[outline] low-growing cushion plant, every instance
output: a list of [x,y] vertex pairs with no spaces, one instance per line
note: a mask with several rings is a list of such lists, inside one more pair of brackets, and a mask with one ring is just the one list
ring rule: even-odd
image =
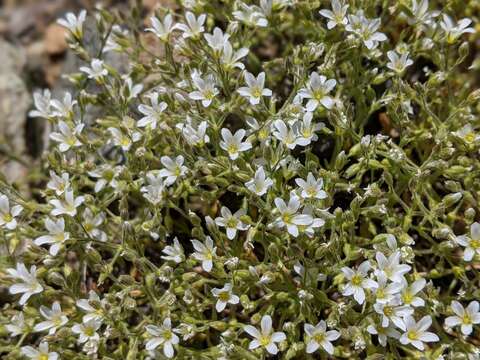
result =
[[285,0],[238,1],[226,0],[184,0],[172,8],[159,8],[146,19],[139,4],[132,4],[131,12],[119,13],[101,9],[67,15],[58,22],[69,30],[69,47],[82,63],[77,73],[67,74],[72,90],[55,99],[47,89],[34,93],[35,108],[29,115],[50,125],[50,143],[35,174],[31,197],[2,181],[0,187],[1,288],[0,351],[1,359],[269,359],[479,359],[480,342],[480,224],[479,205],[480,189],[478,60],[474,51],[480,38],[475,29],[480,3],[472,1],[380,0],[345,1]]

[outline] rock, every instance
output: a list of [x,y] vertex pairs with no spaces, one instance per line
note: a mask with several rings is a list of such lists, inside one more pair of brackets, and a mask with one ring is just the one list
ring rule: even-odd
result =
[[56,55],[64,53],[67,50],[68,46],[66,39],[67,31],[64,27],[52,22],[46,29],[44,41],[47,54],[52,55]]

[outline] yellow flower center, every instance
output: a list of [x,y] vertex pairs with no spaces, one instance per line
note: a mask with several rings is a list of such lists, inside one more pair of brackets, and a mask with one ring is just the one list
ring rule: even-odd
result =
[[227,220],[226,224],[228,228],[236,228],[238,222],[237,219],[236,219],[232,217],[233,218],[228,219],[228,222]]
[[418,335],[416,331],[412,330],[409,330],[407,333],[407,335],[408,339],[414,341],[418,339]]
[[470,246],[475,249],[476,249],[480,248],[480,240],[476,240],[472,239],[470,242]]
[[388,315],[388,317],[393,315],[394,311],[392,307],[390,306],[385,306],[383,310],[383,312],[387,317]]
[[49,358],[48,354],[41,354],[38,359],[39,360],[48,360]]
[[476,137],[476,134],[473,132],[471,132],[467,134],[464,137],[465,141],[469,143],[475,142],[474,141]]
[[321,343],[325,340],[325,334],[321,332],[319,333],[317,333],[313,335],[313,339],[316,343],[320,344]]
[[266,346],[270,344],[271,340],[271,337],[268,335],[262,335],[259,340],[262,346],[266,347]]
[[409,292],[407,292],[402,295],[402,299],[405,304],[410,304],[413,300],[413,295]]
[[470,316],[468,315],[470,314],[465,314],[462,318],[462,322],[464,325],[468,325],[472,324],[472,320]]
[[235,144],[230,144],[229,146],[228,144],[228,148],[227,150],[229,154],[234,154],[238,152],[238,146]]
[[282,215],[282,221],[286,224],[292,223],[291,222],[292,218],[291,214],[286,213]]
[[351,281],[352,285],[356,286],[360,286],[362,283],[363,278],[358,274],[354,274],[356,275],[353,275]]
[[313,96],[316,100],[320,101],[325,95],[323,91],[324,90],[317,90],[313,92]]
[[13,216],[10,214],[4,214],[3,217],[4,222],[6,222],[7,223],[12,221],[13,220]]
[[172,332],[169,330],[165,330],[162,335],[163,335],[163,338],[168,341],[169,340],[173,339],[172,338]]
[[84,331],[85,334],[90,337],[94,335],[95,331],[96,330],[92,327],[86,327]]
[[257,98],[261,97],[262,93],[262,89],[258,87],[253,87],[251,91],[251,93],[253,97]]
[[229,292],[225,291],[223,291],[218,294],[218,297],[221,301],[226,302],[230,299],[230,295]]

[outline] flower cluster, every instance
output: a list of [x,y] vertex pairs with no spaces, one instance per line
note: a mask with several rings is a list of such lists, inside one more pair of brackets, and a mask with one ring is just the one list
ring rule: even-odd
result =
[[[0,183],[1,284],[9,300],[0,313],[0,353],[2,358],[57,359],[263,359],[271,356],[280,359],[328,358],[375,358],[478,359],[480,339],[480,235],[479,210],[480,96],[471,73],[480,66],[468,56],[469,40],[479,39],[469,15],[476,7],[475,2],[457,11],[449,6],[439,12],[429,0],[325,2],[282,0],[238,1],[185,1],[176,10],[160,7],[145,19],[137,8],[124,17],[99,8],[58,20],[69,32],[69,47],[83,62],[77,73],[68,75],[73,90],[55,100],[48,89],[36,92],[31,116],[52,126],[33,197],[20,194],[13,184]],[[86,40],[88,17],[95,17],[92,39]],[[113,63],[111,54],[120,53],[128,64]]]

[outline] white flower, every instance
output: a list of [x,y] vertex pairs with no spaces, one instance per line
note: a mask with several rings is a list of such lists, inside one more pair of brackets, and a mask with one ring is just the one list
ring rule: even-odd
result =
[[207,34],[209,33],[204,34],[204,36],[208,44],[215,52],[219,53],[224,47],[228,42],[230,37],[230,34],[226,33],[224,34],[222,30],[218,27],[215,27],[212,34]]
[[415,307],[421,307],[425,305],[425,301],[421,298],[415,295],[418,293],[424,288],[426,284],[426,280],[424,278],[420,278],[412,283],[412,284],[408,286],[404,286],[400,294],[402,302],[406,305],[409,305]]
[[22,212],[23,208],[21,205],[15,205],[11,208],[10,205],[9,200],[7,196],[2,194],[0,197],[0,227],[4,227],[10,230],[14,230],[17,226],[17,222],[15,218]]
[[98,59],[93,59],[90,64],[90,67],[84,66],[80,67],[80,71],[81,71],[87,74],[89,79],[92,79],[99,80],[108,75],[108,70],[104,68],[104,63],[102,60]]
[[409,18],[408,21],[409,24],[412,25],[420,23],[421,24],[429,24],[432,22],[433,18],[437,17],[440,13],[440,11],[428,11],[429,3],[428,5],[428,0],[423,0],[419,3],[417,0],[413,0],[412,3],[411,11],[413,15],[413,18]]
[[41,314],[46,320],[39,323],[34,327],[34,331],[44,331],[49,330],[49,335],[55,334],[56,330],[64,325],[68,322],[68,317],[62,312],[60,304],[57,300],[53,304],[51,309],[42,305],[39,310]]
[[247,230],[250,226],[243,223],[239,218],[247,213],[244,209],[240,209],[232,215],[231,211],[226,207],[222,205],[221,212],[222,216],[215,219],[216,224],[221,227],[225,227],[226,229],[227,238],[231,240],[235,238],[237,230],[243,231]]
[[70,187],[70,183],[69,174],[65,172],[62,173],[59,177],[54,171],[50,171],[50,179],[48,183],[47,184],[47,188],[53,190],[57,196],[63,195],[64,191]]
[[66,28],[77,38],[81,38],[83,33],[83,23],[85,22],[86,18],[86,10],[82,10],[79,14],[78,17],[74,14],[70,12],[66,14],[66,18],[64,19],[59,19],[58,18],[57,23]]
[[399,339],[400,343],[405,345],[412,344],[416,348],[420,350],[424,350],[424,342],[435,342],[440,340],[437,335],[431,332],[425,331],[432,325],[432,320],[430,316],[425,316],[416,323],[415,320],[412,316],[407,316],[404,320],[404,328],[402,329],[404,332]]
[[402,282],[404,279],[404,274],[410,271],[411,267],[405,264],[400,264],[401,254],[399,250],[397,250],[387,258],[383,253],[379,252],[376,253],[376,258],[378,267],[379,268],[375,270],[375,274],[383,273],[390,280],[394,282]]
[[198,126],[192,123],[191,119],[187,119],[186,123],[177,124],[177,128],[181,131],[183,136],[190,145],[195,145],[202,146],[210,141],[210,137],[205,133],[208,127],[208,123],[205,121],[200,122]]
[[119,128],[109,127],[107,130],[111,133],[113,142],[116,146],[120,146],[121,147],[123,151],[128,151],[133,143],[139,141],[142,135],[138,132],[134,132],[128,135],[122,132]]
[[55,360],[59,359],[59,356],[57,352],[49,352],[49,344],[44,341],[39,344],[38,350],[34,348],[31,346],[24,346],[21,348],[21,352],[27,357],[30,359],[35,360]]
[[7,271],[10,276],[21,281],[20,283],[14,284],[10,286],[9,291],[12,294],[16,294],[23,293],[19,301],[19,305],[24,305],[32,295],[40,293],[43,291],[43,287],[39,282],[36,277],[36,266],[34,265],[31,266],[29,272],[23,263],[16,263],[16,269],[8,268]]
[[282,142],[288,149],[292,150],[296,147],[298,139],[298,133],[295,128],[288,128],[284,121],[280,120],[276,120],[273,124],[274,129],[273,136]]
[[101,212],[95,215],[90,208],[86,208],[83,212],[82,217],[82,226],[89,236],[94,239],[105,242],[107,239],[107,234],[103,231],[98,228],[104,222],[105,218],[105,213]]
[[472,19],[464,18],[460,20],[455,24],[451,18],[447,14],[443,14],[443,19],[440,23],[441,28],[445,31],[446,39],[449,44],[453,44],[462,34],[469,33],[475,33],[475,29],[468,26],[472,23]]
[[51,104],[54,109],[55,107],[55,111],[53,111],[53,115],[59,117],[63,117],[67,118],[73,114],[73,108],[77,103],[77,101],[72,99],[72,95],[68,92],[67,93],[66,91],[64,96],[63,101],[56,100],[56,99],[51,100]]
[[123,93],[124,95],[126,92],[126,100],[128,101],[134,99],[136,99],[143,89],[143,85],[141,84],[134,84],[132,79],[129,77],[122,77],[125,81]]
[[378,335],[378,340],[380,344],[384,347],[387,345],[387,338],[390,337],[392,338],[399,339],[401,335],[396,329],[391,326],[385,327],[380,326],[369,325],[366,330],[371,334],[374,335]]
[[244,75],[247,87],[241,87],[237,90],[240,95],[244,97],[248,98],[251,105],[255,105],[259,104],[262,96],[268,97],[272,96],[272,92],[269,88],[264,88],[265,82],[265,72],[261,72],[257,77],[245,70]]
[[402,318],[413,315],[414,310],[408,306],[404,305],[399,305],[402,303],[397,297],[388,303],[378,303],[378,302],[373,305],[375,312],[381,315],[381,324],[383,328],[388,327],[391,323],[395,324],[398,328],[403,328],[404,324]]
[[36,90],[33,95],[34,99],[34,104],[36,109],[29,112],[29,116],[32,117],[48,118],[52,116],[53,112],[51,108],[52,103],[51,98],[51,94],[50,90],[46,89],[41,92]]
[[304,324],[304,330],[307,336],[307,345],[306,352],[310,354],[315,352],[321,347],[328,353],[332,356],[334,352],[334,348],[331,342],[336,340],[340,337],[340,333],[336,330],[326,331],[327,327],[326,322],[322,320],[315,326],[314,325],[307,323]]
[[76,125],[73,130],[63,121],[58,122],[58,128],[61,132],[54,132],[50,134],[50,138],[55,141],[59,142],[59,149],[61,152],[65,152],[74,147],[78,147],[82,145],[80,141],[77,136],[80,134],[83,129],[84,125],[80,124]]
[[211,290],[212,293],[214,297],[218,299],[215,307],[217,312],[222,312],[225,308],[227,304],[238,304],[239,302],[239,298],[238,296],[233,294],[232,292],[232,288],[233,288],[231,283],[226,283],[223,288],[215,288]]
[[303,99],[309,99],[306,105],[307,112],[313,112],[317,108],[319,104],[323,105],[327,109],[331,109],[334,105],[334,99],[327,95],[335,88],[336,84],[336,79],[328,79],[324,76],[317,73],[317,72],[313,72],[310,76],[305,88],[300,89],[298,95]]
[[95,193],[102,191],[105,187],[107,185],[114,189],[116,189],[118,185],[117,179],[118,175],[122,172],[123,168],[122,166],[112,166],[109,164],[103,164],[98,166],[92,171],[88,171],[88,175],[96,179],[94,189]]
[[146,28],[145,31],[154,33],[158,38],[165,42],[168,40],[170,33],[177,28],[174,23],[173,18],[171,14],[167,14],[164,18],[162,23],[158,18],[154,16],[150,17],[150,21],[153,27],[149,28]]
[[173,240],[173,246],[169,245],[165,247],[162,251],[165,255],[166,256],[161,256],[162,259],[169,261],[173,261],[178,264],[185,260],[185,257],[183,248],[176,237]]
[[305,199],[313,198],[320,199],[324,199],[328,197],[327,193],[323,189],[323,178],[316,179],[310,171],[307,176],[307,181],[300,178],[295,179],[296,184],[300,187],[302,191],[300,196]]
[[25,322],[24,316],[23,312],[18,312],[17,314],[13,316],[10,323],[5,325],[6,330],[9,332],[11,337],[15,337],[19,335],[21,335],[25,333],[29,330],[27,325]]
[[306,112],[302,120],[297,123],[295,128],[298,133],[297,135],[298,137],[296,141],[297,144],[303,146],[308,146],[313,141],[318,141],[318,136],[314,133],[320,130],[326,126],[322,123],[317,123],[319,124],[312,123],[313,113],[311,112]]
[[238,68],[242,70],[245,68],[244,64],[239,61],[248,54],[249,50],[248,48],[241,48],[237,51],[233,51],[233,47],[228,40],[224,45],[220,61],[224,66],[227,71],[228,71],[234,68]]
[[377,281],[378,287],[374,290],[376,298],[376,302],[380,304],[386,304],[390,302],[394,299],[395,295],[399,293],[403,288],[406,284],[401,283],[397,282],[389,283],[387,278],[384,273],[379,273],[377,277]]
[[220,141],[220,146],[223,150],[227,151],[229,156],[231,160],[236,160],[238,157],[240,152],[248,151],[252,146],[250,142],[248,141],[243,142],[243,139],[246,133],[245,129],[239,129],[233,136],[230,130],[226,128],[221,128],[222,141]]
[[264,170],[261,165],[255,172],[254,178],[245,183],[246,188],[253,192],[257,195],[260,196],[264,195],[273,184],[273,180],[267,177]]
[[413,64],[413,59],[412,61],[409,57],[408,58],[409,54],[408,52],[403,53],[399,56],[396,51],[388,51],[387,56],[390,61],[387,63],[387,67],[393,71],[399,74],[403,73],[405,69],[409,66]]
[[279,198],[275,198],[274,203],[275,201],[276,208],[280,215],[273,223],[273,225],[279,228],[286,227],[289,234],[290,234],[296,238],[299,234],[298,226],[306,226],[310,225],[313,221],[312,216],[307,214],[299,214],[297,213],[300,207],[300,202],[298,196],[291,195],[289,199],[288,206],[283,199]]
[[[81,309],[86,312],[82,319],[83,323],[87,323],[91,321],[101,322],[103,318],[104,306],[107,300],[100,300],[99,296],[92,290],[90,290],[88,299],[81,299],[76,301],[76,305]],[[100,308],[93,307],[91,303],[100,303]]]
[[347,31],[355,33],[363,42],[367,49],[372,50],[376,48],[380,42],[388,40],[385,34],[377,31],[381,24],[380,18],[372,19],[367,19],[364,15],[363,11],[359,10],[355,15],[348,15],[349,24],[345,27]]
[[180,23],[176,25],[177,29],[182,30],[184,38],[194,37],[204,32],[204,28],[203,24],[205,23],[206,18],[206,14],[201,14],[197,19],[192,12],[187,11],[186,18],[187,24],[182,24]]
[[201,101],[204,107],[208,107],[212,102],[215,96],[219,94],[219,91],[216,87],[215,79],[213,75],[209,74],[203,79],[198,72],[194,71],[192,74],[192,80],[194,85],[197,90],[189,93],[189,97],[193,100]]
[[[123,29],[118,25],[113,25],[111,31],[106,40],[105,45],[102,50],[102,53],[106,53],[111,51],[122,52],[123,50],[123,45],[119,44],[120,40],[125,38],[129,35],[129,31],[127,29]],[[127,82],[127,86],[131,89],[131,88]],[[126,81],[128,82],[128,77]],[[131,83],[131,78],[130,81]]]
[[149,325],[145,327],[147,331],[152,337],[150,340],[148,340],[145,346],[146,350],[150,351],[156,348],[161,345],[163,345],[163,352],[167,358],[172,358],[174,355],[174,350],[173,345],[179,344],[179,338],[174,332],[171,327],[171,318],[166,318],[163,322],[161,326]]
[[467,124],[457,131],[453,133],[460,138],[468,144],[471,144],[480,141],[480,135],[476,133],[472,125],[471,124]]
[[249,6],[241,1],[239,4],[240,10],[235,11],[232,13],[235,18],[236,19],[250,26],[266,27],[268,25],[268,21],[258,7],[254,6]]
[[466,261],[471,261],[476,254],[480,256],[480,223],[476,222],[470,225],[470,236],[465,235],[457,236],[455,240],[457,243],[465,247],[463,258]]
[[169,186],[173,184],[179,177],[183,177],[186,173],[188,169],[187,167],[183,165],[184,161],[184,157],[182,155],[178,155],[175,159],[173,159],[167,156],[161,156],[161,163],[166,167],[160,170],[158,174],[161,177],[165,177],[164,185]]
[[74,195],[73,190],[67,190],[64,195],[64,199],[61,200],[57,199],[53,199],[48,202],[55,208],[51,212],[51,216],[68,215],[72,217],[78,213],[76,208],[80,206],[84,201],[84,197],[80,196],[75,198]]
[[365,300],[365,294],[364,289],[373,289],[379,286],[374,280],[367,278],[368,272],[371,267],[370,263],[368,260],[361,263],[356,271],[348,267],[342,267],[342,271],[345,277],[349,280],[347,284],[343,290],[343,295],[348,296],[353,295],[354,299],[361,305]]
[[480,324],[480,313],[479,309],[480,305],[477,301],[473,301],[468,305],[466,309],[457,301],[451,301],[451,307],[453,311],[457,315],[446,317],[445,322],[446,326],[451,327],[461,325],[461,333],[467,336],[471,334],[473,330],[472,325],[476,324]]
[[327,27],[329,30],[334,28],[338,25],[342,25],[344,26],[348,24],[348,20],[346,16],[349,5],[344,5],[344,3],[338,0],[331,0],[331,4],[332,10],[323,10],[319,11],[320,15],[321,15],[329,19],[327,23]]
[[321,218],[315,218],[314,215],[314,211],[312,206],[306,205],[308,206],[305,206],[302,212],[303,215],[307,215],[312,217],[312,223],[308,225],[303,226],[303,225],[298,226],[301,233],[305,233],[310,239],[314,236],[316,227],[317,228],[319,228],[325,225],[325,220]]
[[150,98],[151,106],[143,104],[138,105],[138,111],[144,115],[137,123],[137,127],[145,127],[149,126],[152,129],[156,129],[157,125],[157,120],[159,120],[163,111],[167,108],[167,104],[163,101],[159,103],[158,100],[158,93],[154,92],[148,96]]
[[244,331],[254,338],[249,345],[250,351],[259,347],[264,347],[267,351],[269,353],[274,355],[278,353],[278,346],[274,343],[278,343],[286,340],[286,335],[282,332],[273,332],[272,325],[272,318],[268,315],[264,315],[261,320],[261,329],[260,331],[256,328],[250,325],[244,326]]
[[216,247],[215,247],[212,239],[208,235],[205,240],[205,244],[195,239],[191,240],[193,246],[196,251],[192,254],[195,259],[201,261],[203,270],[207,272],[211,271],[213,267],[213,259],[216,255]]
[[34,242],[36,245],[40,246],[44,244],[51,244],[49,251],[52,256],[56,256],[64,242],[70,238],[70,234],[67,232],[65,232],[65,223],[63,217],[56,221],[46,218],[45,221],[45,227],[49,232],[49,234],[41,236],[35,239]]
[[163,194],[165,187],[163,182],[163,178],[159,175],[158,171],[151,171],[145,175],[146,177],[148,185],[144,186],[140,189],[144,197],[154,205],[158,205],[163,199]]
[[95,318],[84,322],[75,324],[72,328],[72,332],[79,336],[78,341],[79,345],[85,343],[89,341],[97,342],[101,339],[97,332],[101,325],[101,321]]

